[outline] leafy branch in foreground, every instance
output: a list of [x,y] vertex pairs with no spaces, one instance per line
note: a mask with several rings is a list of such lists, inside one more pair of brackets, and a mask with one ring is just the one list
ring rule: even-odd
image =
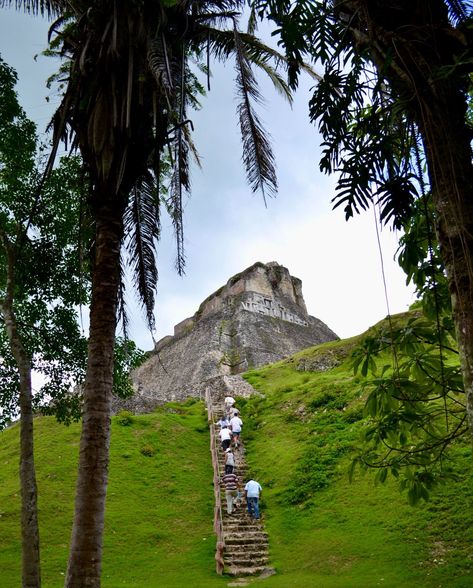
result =
[[[381,220],[401,229],[416,213],[416,204],[430,191],[434,213],[432,226],[439,244],[438,254],[445,272],[445,283],[434,276],[437,286],[427,288],[433,295],[434,318],[432,328],[440,334],[444,303],[440,290],[446,292],[450,300],[464,388],[465,411],[473,443],[473,176],[470,111],[473,63],[473,5],[467,0],[404,0],[396,2],[376,2],[369,0],[322,0],[315,2],[304,0],[254,0],[252,4],[260,17],[268,16],[276,25],[291,68],[291,87],[296,86],[301,60],[307,57],[319,62],[324,69],[321,81],[315,88],[310,104],[310,114],[323,136],[321,170],[338,176],[335,204],[343,207],[347,219],[375,204],[379,209]],[[429,285],[435,266],[426,255],[424,282]],[[442,346],[439,339],[440,370],[446,362],[442,360]],[[420,277],[423,270],[420,264],[415,270],[415,278]],[[449,399],[444,393],[444,411],[448,412]],[[394,373],[402,367],[395,359],[393,367]]]
[[413,505],[420,499],[428,499],[429,491],[435,483],[446,478],[445,464],[448,460],[448,450],[453,443],[467,434],[468,427],[465,409],[465,396],[446,279],[438,250],[438,244],[432,232],[433,214],[430,195],[426,194],[415,203],[413,216],[404,226],[405,231],[400,241],[397,260],[407,275],[407,281],[414,284],[420,300],[413,306],[418,308],[407,322],[390,317],[379,329],[365,339],[353,355],[353,371],[366,379],[362,387],[366,396],[365,413],[368,419],[361,438],[361,446],[352,464],[350,475],[356,467],[377,469],[376,482],[384,482],[390,473],[399,480],[400,488],[407,490],[409,500]]
[[421,498],[428,499],[428,490],[445,476],[444,465],[448,459],[447,450],[454,441],[464,436],[468,430],[465,413],[464,394],[461,372],[451,335],[452,329],[451,319],[443,319],[441,332],[442,356],[439,352],[439,342],[434,324],[420,315],[408,320],[405,326],[384,325],[371,336],[367,337],[353,355],[354,374],[360,372],[366,379],[362,387],[366,396],[365,415],[368,419],[361,435],[362,444],[352,464],[350,472],[351,477],[357,464],[363,469],[374,468],[378,470],[375,480],[383,483],[390,474],[399,479],[401,489],[407,489],[409,501],[414,504]]

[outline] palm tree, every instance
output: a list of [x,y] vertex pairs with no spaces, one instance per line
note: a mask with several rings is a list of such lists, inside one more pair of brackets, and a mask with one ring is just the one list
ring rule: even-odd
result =
[[[188,155],[195,152],[187,110],[197,99],[199,85],[189,66],[190,57],[226,59],[232,54],[236,57],[237,87],[241,100],[239,115],[247,174],[252,187],[270,195],[277,190],[273,155],[260,122],[253,109],[253,102],[261,99],[250,64],[255,64],[269,75],[278,89],[289,97],[288,88],[272,65],[283,65],[283,60],[279,54],[260,43],[252,34],[242,34],[238,29],[238,17],[244,1],[137,0],[64,1],[31,0],[14,3],[34,12],[46,11],[59,17],[51,29],[58,34],[57,43],[68,60],[67,80],[62,102],[54,117],[54,144],[56,149],[60,138],[69,138],[80,150],[91,179],[89,204],[95,223],[88,360],[84,394],[83,420],[74,522],[66,583],[68,587],[100,587],[102,542],[109,453],[111,396],[113,373],[113,351],[121,282],[120,249],[125,236],[132,234],[131,248],[139,290],[151,324],[157,275],[153,246],[159,235],[159,205],[163,198],[156,189],[165,164],[171,167],[170,193],[165,202],[172,216],[177,240],[177,270],[182,273],[184,264],[182,214],[182,191],[190,189]],[[14,0],[0,0],[0,6],[12,5]]]

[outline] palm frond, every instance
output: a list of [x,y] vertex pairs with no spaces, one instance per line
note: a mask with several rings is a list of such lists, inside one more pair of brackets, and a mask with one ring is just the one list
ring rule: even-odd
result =
[[259,68],[263,70],[272,82],[274,87],[279,94],[292,106],[293,100],[293,94],[287,83],[283,77],[279,75],[275,68],[270,65],[266,60],[256,60],[251,63]]
[[[220,61],[224,61],[236,53],[234,30],[223,30],[205,25],[198,25],[192,41],[200,46],[204,38],[209,39],[211,55]],[[246,53],[250,59],[267,59],[272,58],[275,62],[275,67],[285,67],[286,61],[285,56],[273,48],[266,45],[254,35],[238,31],[240,42],[244,45]]]
[[189,125],[185,124],[182,129],[183,133],[183,139],[187,146],[188,153],[192,154],[193,159],[197,166],[201,169],[202,167],[202,161],[200,155],[197,150],[196,146],[192,138],[192,135],[189,128]]
[[247,33],[251,35],[254,35],[257,29],[258,21],[256,11],[256,9],[254,5],[252,5],[250,10],[250,14],[248,20],[247,29]]
[[184,238],[183,221],[183,191],[190,192],[190,185],[189,164],[188,160],[189,150],[182,124],[176,130],[176,135],[174,141],[174,147],[173,170],[170,186],[170,196],[168,202],[168,211],[171,217],[174,229],[176,244],[176,269],[179,275],[183,275],[185,266]]
[[56,16],[66,11],[69,7],[69,3],[65,0],[0,0],[0,8],[16,6],[14,7],[18,10],[22,9],[27,13],[35,15],[40,14],[49,16]]
[[180,48],[180,56],[175,55],[171,63],[174,89],[173,98],[173,110],[170,114],[170,122],[174,125],[169,133],[169,142],[172,171],[167,204],[167,209],[173,223],[176,245],[176,269],[179,275],[183,275],[185,264],[183,218],[183,198],[184,192],[190,192],[190,178],[189,153],[193,154],[196,161],[200,161],[194,144],[193,144],[188,126],[193,124],[186,117],[189,97],[194,95],[187,61],[187,48],[184,41]]
[[251,104],[252,100],[258,103],[262,103],[262,97],[258,89],[257,84],[238,32],[235,26],[234,32],[235,42],[237,75],[236,82],[240,102],[237,108],[238,112],[243,145],[243,160],[247,173],[248,180],[253,191],[261,190],[266,204],[266,193],[272,197],[277,191],[277,182],[274,157],[270,143],[261,123]]
[[144,308],[149,329],[153,330],[155,325],[154,316],[154,303],[158,277],[157,265],[155,257],[156,246],[160,236],[159,200],[156,191],[155,178],[150,173],[139,182],[132,191],[130,203],[125,213],[124,223],[127,240],[126,246],[129,256],[133,274],[133,282],[139,294],[140,299]]
[[148,62],[150,71],[154,78],[159,89],[162,89],[166,100],[168,104],[168,108],[171,109],[170,97],[172,94],[172,79],[166,42],[163,33],[151,41],[148,51]]
[[233,10],[224,11],[224,10],[215,11],[201,12],[194,17],[195,23],[205,23],[209,26],[222,26],[227,25],[229,20],[232,22],[240,17],[241,13],[239,11]]
[[471,15],[473,8],[473,2],[469,1],[459,0],[447,0],[446,3],[450,18],[455,24],[466,21]]
[[[239,32],[240,39],[245,48],[245,52],[250,62],[254,65],[264,70],[274,83],[270,74],[265,70],[265,66],[268,65],[271,59],[274,63],[269,65],[275,73],[280,68],[286,73],[288,69],[287,57],[275,49],[266,45],[259,39],[252,34]],[[202,30],[198,32],[197,39],[199,39],[205,34],[208,40],[209,48],[210,53],[217,59],[221,61],[225,61],[236,52],[234,32],[227,30],[221,30],[203,25]],[[317,81],[321,80],[322,76],[315,71],[311,65],[302,61],[299,65],[301,70]],[[281,89],[275,84],[277,91]]]
[[174,230],[176,245],[176,259],[175,266],[179,275],[184,275],[185,261],[184,241],[183,220],[183,184],[178,164],[175,164],[170,186],[170,197],[167,202],[167,206],[168,212],[172,220]]
[[126,340],[129,338],[128,335],[129,319],[126,306],[125,291],[125,270],[124,272],[125,264],[123,259],[123,255],[121,252],[120,257],[120,277],[118,293],[118,315],[117,317],[119,324],[121,321],[123,336]]

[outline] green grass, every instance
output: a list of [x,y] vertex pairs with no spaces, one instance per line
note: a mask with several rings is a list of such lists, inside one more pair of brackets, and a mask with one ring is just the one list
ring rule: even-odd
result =
[[[252,472],[264,488],[263,509],[270,538],[271,558],[279,573],[263,582],[267,588],[292,586],[343,587],[465,587],[473,585],[473,466],[471,448],[458,446],[452,451],[450,467],[455,475],[447,484],[434,490],[430,502],[411,508],[392,480],[375,488],[372,475],[359,476],[350,484],[347,474],[351,452],[363,423],[360,379],[353,376],[348,359],[357,338],[347,341],[335,342],[307,350],[276,364],[249,372],[244,376],[262,395],[245,401],[240,399],[245,426],[249,462]],[[301,371],[301,367],[322,362],[325,353],[329,359],[336,357],[335,367],[324,372]]]
[[[103,588],[132,587],[140,588],[196,586],[201,587],[226,585],[226,581],[214,575],[213,489],[207,424],[202,404],[190,402],[183,405],[170,404],[154,414],[134,417],[129,426],[118,425],[117,416],[112,423],[111,456],[104,545]],[[70,536],[80,427],[76,424],[66,428],[48,417],[35,419],[37,466],[41,535],[43,588],[58,588],[63,586]],[[2,588],[16,588],[21,585],[19,520],[18,457],[18,426],[0,433],[0,564]],[[143,448],[152,449],[151,455],[143,454]]]
[[[251,582],[263,588],[363,588],[378,587],[465,588],[473,586],[473,464],[470,448],[459,445],[452,452],[449,466],[456,477],[433,491],[430,502],[411,508],[392,480],[375,488],[372,475],[358,476],[350,485],[347,474],[351,453],[363,424],[360,378],[353,376],[347,360],[358,338],[310,348],[282,362],[245,374],[261,395],[238,401],[245,422],[244,433],[250,470],[264,487],[262,507],[269,537],[271,562],[278,574]],[[190,401],[184,404],[170,403],[151,415],[114,417],[112,424],[111,457],[104,546],[103,588],[166,588],[227,586],[229,579],[214,575],[213,494],[208,431],[202,403]],[[71,526],[80,425],[63,427],[50,418],[38,418],[35,422],[42,552],[43,588],[59,588],[63,584]],[[18,426],[0,433],[0,585],[4,588],[20,586],[19,494],[18,489]],[[319,365],[329,367],[326,371],[315,371]]]

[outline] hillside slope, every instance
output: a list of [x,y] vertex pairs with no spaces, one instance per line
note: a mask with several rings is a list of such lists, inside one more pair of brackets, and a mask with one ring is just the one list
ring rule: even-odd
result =
[[[120,425],[120,417],[114,417],[112,424],[111,457],[104,546],[103,588],[128,587],[140,588],[196,586],[200,588],[225,585],[225,581],[214,576],[213,496],[212,469],[209,457],[208,429],[202,404],[191,401],[183,404],[170,404],[153,414],[134,417],[130,424]],[[43,581],[44,588],[58,588],[63,586],[72,520],[73,502],[80,428],[78,424],[67,427],[58,424],[51,418],[36,418],[35,422]],[[18,449],[18,426],[0,433],[0,587],[17,588],[21,585],[19,519],[19,494],[17,469]]]
[[245,377],[262,395],[242,400],[249,464],[255,476],[265,489],[263,509],[270,540],[272,561],[280,573],[265,582],[267,587],[304,586],[338,587],[468,587],[473,585],[473,460],[470,447],[459,445],[452,451],[449,466],[454,477],[446,484],[433,491],[430,502],[412,508],[393,482],[374,487],[374,475],[359,476],[350,484],[347,473],[352,449],[364,422],[360,378],[353,376],[349,358],[358,338],[325,344],[304,351],[276,364],[246,373]]
[[[413,508],[391,483],[374,488],[372,476],[357,477],[351,485],[346,474],[352,449],[364,420],[359,378],[354,378],[347,361],[356,339],[316,346],[276,364],[246,373],[246,378],[261,394],[246,400],[238,399],[243,415],[247,459],[252,473],[264,487],[262,508],[270,543],[270,563],[278,570],[275,576],[250,581],[261,588],[320,588],[421,587],[466,588],[473,585],[473,464],[470,448],[457,446],[452,455],[451,467],[457,478],[434,492],[430,503]],[[192,400],[182,403],[171,403],[150,414],[126,419],[115,417],[112,423],[110,480],[106,517],[103,588],[182,588],[209,588],[228,585],[231,580],[214,575],[213,494],[208,431],[203,403]],[[35,419],[44,588],[60,588],[63,583],[70,533],[80,425],[63,427],[50,418]],[[18,426],[0,433],[0,568],[2,588],[17,588],[20,584],[20,560],[18,468]]]

